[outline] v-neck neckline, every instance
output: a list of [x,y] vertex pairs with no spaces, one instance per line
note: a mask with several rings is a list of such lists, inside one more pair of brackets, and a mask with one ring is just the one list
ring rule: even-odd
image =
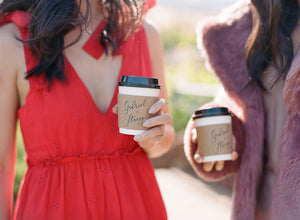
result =
[[[82,88],[84,95],[98,114],[102,116],[107,115],[111,112],[112,106],[116,98],[117,92],[117,84],[120,79],[123,72],[124,64],[125,54],[124,54],[127,48],[128,47],[123,47],[126,45],[126,41],[123,46],[122,44],[117,52],[112,54],[112,55],[116,56],[117,55],[122,55],[123,57],[121,66],[120,71],[118,74],[117,81],[115,85],[114,92],[109,104],[105,112],[102,112],[98,107],[93,97],[88,89],[88,88],[78,74],[75,68],[65,54],[64,53],[64,57],[66,64],[67,69],[69,67],[70,72],[79,83]],[[101,44],[100,45],[100,40],[99,40],[102,32],[107,22],[103,19],[91,35],[87,41],[83,46],[82,49],[89,54],[89,55],[98,60],[103,54],[104,56],[105,51]]]
[[77,73],[75,69],[72,64],[64,54],[64,57],[66,64],[67,69],[69,69],[69,71],[79,83],[82,89],[83,93],[83,94],[87,99],[88,101],[98,114],[99,115],[108,115],[113,106],[114,100],[116,99],[118,90],[118,86],[117,84],[121,77],[123,70],[123,66],[124,58],[123,56],[122,65],[119,73],[117,82],[116,82],[114,90],[113,95],[107,108],[105,112],[102,112],[98,107],[94,99],[89,91],[87,87]]

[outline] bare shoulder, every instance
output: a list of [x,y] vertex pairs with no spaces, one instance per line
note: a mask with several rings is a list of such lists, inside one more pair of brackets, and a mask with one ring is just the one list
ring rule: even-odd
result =
[[159,31],[157,27],[150,22],[146,20],[144,23],[144,27],[147,37],[149,52],[151,60],[153,75],[155,77],[159,78],[159,80],[162,86],[161,95],[161,97],[165,98],[167,97],[165,85],[164,69],[163,54],[163,49]]
[[11,22],[11,23],[6,24],[0,27],[0,33],[1,41],[5,40],[7,44],[9,41],[10,43],[10,45],[16,44],[20,44],[18,40],[14,37],[18,37],[20,36],[18,27],[17,26],[17,25]]
[[21,42],[16,38],[19,37],[19,32],[18,28],[15,24],[11,23],[10,23],[0,27],[0,58],[1,62],[0,69],[0,81],[3,81],[4,79],[8,80],[14,78],[14,79],[17,77],[18,71],[22,62],[23,51],[23,47]]
[[160,77],[163,73],[163,51],[162,44],[159,31],[157,27],[153,24],[147,20],[145,21],[144,22],[144,28],[146,33],[148,44],[149,52],[152,64],[153,73],[155,77]]

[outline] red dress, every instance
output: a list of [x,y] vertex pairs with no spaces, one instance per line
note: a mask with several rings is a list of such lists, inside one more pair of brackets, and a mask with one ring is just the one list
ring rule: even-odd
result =
[[[133,139],[133,136],[123,135],[118,132],[117,115],[112,113],[112,108],[117,102],[117,85],[112,100],[107,112],[103,114],[96,106],[87,89],[65,57],[67,83],[54,80],[48,92],[44,77],[33,77],[29,79],[30,89],[26,99],[26,103],[18,111],[27,157],[28,169],[24,177],[15,208],[14,219],[35,220],[46,220],[50,219],[59,220],[85,220],[117,220],[121,219],[132,220],[167,220],[166,212],[154,174],[152,165],[144,152]],[[151,65],[145,31],[141,29],[119,48],[117,55],[123,55],[123,63],[119,78],[124,74],[134,74],[140,76],[152,76]],[[19,11],[6,15],[1,25],[12,21],[18,25],[22,39],[28,39],[28,30],[26,26],[30,18],[29,14]],[[97,59],[104,52],[97,39],[103,27],[103,21],[85,45],[83,49]],[[31,54],[29,48],[24,48],[27,67],[29,69],[36,65],[36,61]]]

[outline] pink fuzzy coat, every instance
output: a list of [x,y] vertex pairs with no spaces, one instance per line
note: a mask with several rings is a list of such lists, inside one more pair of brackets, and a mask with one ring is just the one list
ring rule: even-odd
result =
[[[203,170],[203,165],[195,163],[193,156],[196,150],[196,144],[191,143],[191,129],[195,126],[192,120],[188,123],[185,134],[185,152],[189,161],[198,175],[207,181],[216,181],[224,178],[231,174],[236,173],[233,204],[232,219],[241,220],[255,220],[257,188],[262,174],[264,139],[264,121],[262,93],[258,86],[253,87],[249,86],[246,90],[241,90],[248,82],[249,78],[247,73],[245,51],[245,43],[251,30],[252,20],[250,2],[243,1],[225,11],[219,16],[204,23],[198,28],[198,46],[206,57],[209,65],[214,71],[222,83],[226,92],[225,96],[207,104],[203,108],[218,106],[227,106],[233,114],[233,132],[236,139],[236,145],[239,156],[238,161],[226,161],[223,172],[213,171],[208,173]],[[298,50],[286,79],[284,89],[284,98],[287,109],[287,119],[282,136],[280,158],[273,191],[271,211],[270,215],[272,220],[292,220],[300,219],[300,50]]]

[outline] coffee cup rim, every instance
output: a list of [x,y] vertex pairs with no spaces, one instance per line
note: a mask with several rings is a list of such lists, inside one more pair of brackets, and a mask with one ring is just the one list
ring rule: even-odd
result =
[[219,107],[215,108],[202,109],[195,111],[193,118],[194,119],[202,118],[206,117],[223,116],[231,116],[231,114],[228,110],[228,108],[224,107]]
[[160,89],[161,87],[158,82],[158,78],[150,77],[141,77],[137,76],[123,75],[121,78],[120,82],[118,82],[118,84],[119,86],[134,87],[151,88],[156,89]]

